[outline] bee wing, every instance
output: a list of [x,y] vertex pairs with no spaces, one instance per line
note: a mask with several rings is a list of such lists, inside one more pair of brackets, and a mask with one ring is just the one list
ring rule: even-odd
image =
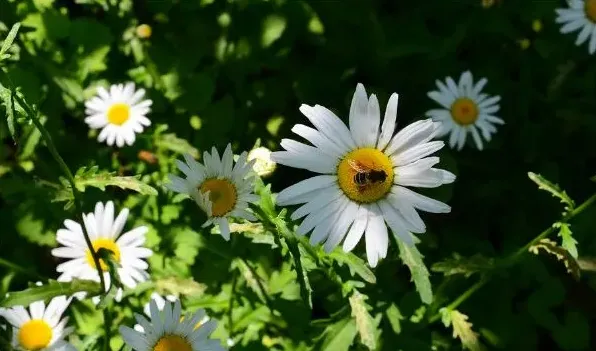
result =
[[352,159],[348,159],[348,163],[352,168],[358,172],[368,172],[368,169],[358,161]]

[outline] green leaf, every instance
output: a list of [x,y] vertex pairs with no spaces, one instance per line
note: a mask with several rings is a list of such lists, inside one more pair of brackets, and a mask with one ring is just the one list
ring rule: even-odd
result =
[[267,47],[269,46],[278,39],[279,39],[285,30],[286,26],[286,21],[283,17],[276,15],[270,15],[264,20],[263,25],[263,29],[261,41],[263,47]]
[[416,286],[418,292],[423,303],[429,304],[433,301],[432,289],[429,277],[429,272],[423,261],[423,257],[416,247],[415,245],[409,246],[405,244],[400,240],[397,240],[401,259],[407,265],[410,270],[412,278]]
[[93,281],[75,279],[70,282],[59,282],[52,280],[42,286],[35,286],[21,291],[9,293],[7,297],[0,301],[0,307],[10,307],[19,305],[23,306],[27,306],[36,301],[46,301],[52,298],[63,295],[70,296],[78,292],[86,292],[93,296],[100,294],[101,288],[99,283]]
[[404,318],[399,309],[395,303],[392,303],[386,311],[387,318],[389,321],[393,330],[396,334],[400,334],[401,332],[401,322]]
[[376,283],[376,277],[372,271],[367,265],[366,262],[350,252],[345,252],[340,248],[335,248],[328,256],[332,258],[337,262],[339,266],[347,265],[349,269],[352,276],[356,274],[369,283],[374,284]]
[[566,249],[571,255],[575,259],[579,258],[578,257],[577,241],[573,238],[569,223],[558,222],[552,225],[555,228],[559,228],[558,236],[562,238],[562,247]]
[[155,283],[157,291],[164,295],[168,294],[179,295],[185,295],[194,297],[198,297],[202,295],[208,287],[195,281],[191,278],[186,279],[177,277],[170,277],[166,278],[158,279]]
[[463,257],[454,252],[453,257],[436,263],[430,269],[435,272],[440,272],[447,276],[451,275],[462,274],[467,278],[468,277],[475,273],[490,270],[494,267],[494,259],[485,257],[479,254],[469,257]]
[[[87,186],[99,188],[103,191],[106,186],[115,186],[124,189],[132,190],[143,195],[149,195],[153,196],[157,195],[157,190],[149,185],[141,181],[139,176],[114,176],[112,172],[99,171],[98,166],[94,166],[89,168],[83,167],[78,170],[75,175],[75,185],[80,192],[84,192]],[[53,202],[67,201],[72,203],[73,197],[72,190],[69,184],[64,180],[62,180],[64,187],[58,190],[55,194]]]
[[8,89],[4,87],[0,84],[0,100],[5,107],[7,118],[8,129],[13,140],[16,142],[16,128],[15,121],[16,123],[15,114],[15,103],[14,99],[15,91]]
[[368,312],[366,303],[364,301],[366,296],[356,291],[349,297],[349,302],[352,310],[351,314],[355,320],[357,329],[360,336],[361,343],[365,345],[370,350],[375,350],[377,347],[377,335],[376,326],[372,317]]
[[10,56],[6,54],[10,48],[14,41],[17,35],[18,31],[20,27],[20,22],[19,24],[18,22],[13,25],[11,29],[0,48],[0,61],[1,61],[5,58],[6,58]]
[[538,185],[539,189],[541,189],[551,193],[555,197],[560,198],[561,202],[566,204],[567,206],[565,207],[567,211],[571,211],[575,208],[575,204],[573,200],[567,195],[565,191],[561,189],[558,185],[551,182],[546,179],[542,176],[538,174],[532,172],[528,172],[528,177]]
[[160,132],[154,135],[154,142],[157,148],[159,148],[175,152],[181,154],[189,154],[196,159],[200,158],[199,151],[194,147],[187,141],[185,139],[179,138],[173,133],[161,134],[161,132],[167,130],[167,126],[163,125],[163,127],[157,130]]
[[323,343],[319,350],[324,351],[349,351],[357,332],[356,322],[351,318],[345,319],[331,325],[327,326],[323,334],[325,338]]
[[465,315],[456,310],[449,310],[443,307],[440,311],[442,316],[442,320],[446,327],[453,326],[453,338],[459,338],[464,348],[473,351],[481,351],[486,350],[478,338],[478,334],[472,330],[472,323],[468,322],[468,316]]
[[580,268],[578,263],[568,250],[564,248],[559,246],[553,241],[549,239],[542,239],[537,243],[529,247],[529,251],[537,255],[541,249],[546,252],[556,257],[559,261],[563,261],[568,273],[569,273],[578,281],[580,277]]

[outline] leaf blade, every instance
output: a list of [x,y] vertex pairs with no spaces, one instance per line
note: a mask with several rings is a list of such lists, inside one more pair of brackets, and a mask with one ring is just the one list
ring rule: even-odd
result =
[[400,240],[397,240],[401,259],[407,265],[410,270],[412,278],[415,284],[416,288],[423,303],[428,304],[432,303],[433,298],[431,282],[429,278],[430,274],[422,259],[423,257],[416,247],[416,245],[408,246]]

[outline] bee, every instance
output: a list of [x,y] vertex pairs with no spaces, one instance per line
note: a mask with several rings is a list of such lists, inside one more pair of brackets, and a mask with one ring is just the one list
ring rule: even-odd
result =
[[356,171],[356,173],[353,178],[354,182],[358,187],[360,191],[369,185],[376,183],[383,183],[387,179],[387,175],[385,171],[372,168],[365,165],[355,160],[349,159],[348,163],[352,169]]

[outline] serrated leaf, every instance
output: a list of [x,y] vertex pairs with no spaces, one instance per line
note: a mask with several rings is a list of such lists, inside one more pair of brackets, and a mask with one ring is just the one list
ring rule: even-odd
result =
[[558,236],[562,238],[562,242],[561,246],[569,252],[573,258],[577,259],[578,257],[577,241],[573,238],[569,223],[557,222],[552,226],[559,229]]
[[349,302],[352,310],[351,314],[355,320],[357,329],[360,336],[361,343],[366,346],[370,350],[375,350],[377,346],[376,329],[372,316],[368,313],[366,305],[364,301],[366,296],[363,295],[356,290],[349,298]]
[[19,305],[23,306],[27,306],[36,301],[46,301],[52,298],[63,295],[70,296],[78,292],[87,292],[90,296],[94,296],[100,294],[101,290],[100,284],[95,281],[74,279],[72,282],[59,282],[52,280],[42,286],[35,286],[21,291],[9,293],[9,295],[0,301],[0,307],[10,307]]
[[566,208],[567,211],[571,211],[575,206],[574,201],[567,195],[565,191],[561,189],[558,185],[553,183],[549,181],[539,174],[534,173],[532,172],[528,172],[528,177],[534,182],[538,185],[539,189],[545,190],[561,200],[561,202],[567,205]]
[[14,41],[18,33],[18,31],[20,27],[20,23],[16,22],[12,27],[6,38],[5,38],[1,48],[0,49],[0,61],[4,58],[6,58],[6,54],[10,48]]
[[[75,185],[80,192],[84,192],[87,186],[95,187],[104,190],[108,186],[115,186],[127,190],[132,190],[144,195],[149,195],[153,196],[157,195],[157,190],[149,185],[141,181],[139,176],[114,176],[113,173],[104,171],[99,171],[97,166],[90,167],[92,168],[83,167],[78,170],[75,175]],[[59,189],[54,195],[53,202],[67,201],[71,202],[73,199],[73,195],[69,184],[64,182],[64,188]]]
[[440,311],[442,319],[447,328],[450,324],[453,329],[453,338],[459,338],[464,348],[473,351],[481,351],[486,350],[478,338],[478,334],[472,330],[472,323],[468,322],[468,316],[456,310],[448,310],[444,308]]
[[345,252],[340,248],[336,248],[328,255],[337,262],[339,266],[347,265],[349,269],[352,276],[356,274],[369,283],[374,284],[376,283],[376,277],[372,271],[368,266],[365,261],[350,252]]
[[429,304],[433,301],[432,289],[429,277],[429,272],[423,261],[423,257],[415,246],[416,245],[409,246],[405,244],[400,240],[397,240],[401,259],[407,265],[410,270],[412,278],[415,284],[417,290],[423,303]]
[[6,113],[8,129],[13,141],[16,141],[16,109],[14,97],[16,91],[8,89],[4,87],[0,83],[0,100],[5,107]]
[[435,272],[440,272],[447,276],[451,275],[462,274],[467,278],[468,277],[475,273],[489,270],[493,268],[494,264],[494,259],[485,257],[479,254],[469,257],[463,257],[454,252],[453,257],[436,263],[430,269]]
[[568,272],[578,281],[580,277],[580,268],[577,261],[571,255],[569,251],[564,248],[557,245],[554,241],[547,239],[542,239],[537,243],[529,247],[528,250],[534,254],[538,254],[541,249],[546,252],[556,257],[558,260],[563,262]]

